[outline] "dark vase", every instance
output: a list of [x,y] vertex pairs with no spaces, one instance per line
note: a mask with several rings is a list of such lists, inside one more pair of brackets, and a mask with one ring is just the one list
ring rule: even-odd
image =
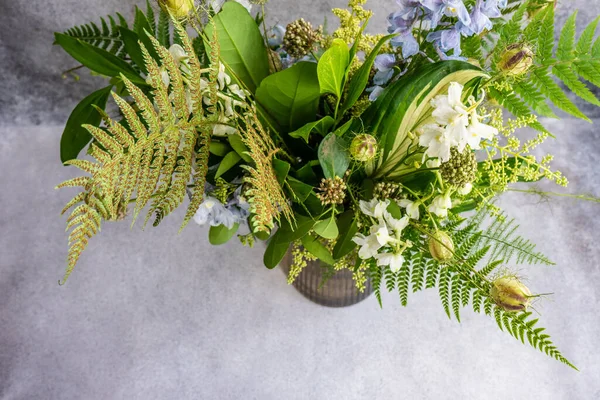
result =
[[[325,284],[321,286],[326,268],[323,267],[320,260],[308,261],[307,265],[295,280],[293,286],[305,297],[315,303],[329,307],[345,307],[353,305],[360,302],[368,297],[373,291],[370,279],[366,280],[365,289],[362,293],[357,289],[350,270],[346,269],[340,270],[333,276],[329,278]],[[287,276],[289,272],[292,261],[292,254],[289,250],[280,265]]]

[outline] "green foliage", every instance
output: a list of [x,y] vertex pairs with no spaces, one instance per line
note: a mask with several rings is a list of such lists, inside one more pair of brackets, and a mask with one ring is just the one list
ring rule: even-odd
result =
[[[67,229],[74,228],[70,235],[70,247],[65,278],[69,276],[91,237],[98,231],[102,219],[112,221],[124,219],[129,203],[135,199],[134,221],[140,212],[150,203],[150,208],[145,221],[155,214],[157,224],[184,200],[188,181],[193,178],[195,185],[191,202],[182,227],[193,215],[200,204],[193,199],[203,196],[211,128],[207,121],[210,117],[203,107],[203,90],[200,77],[203,73],[186,34],[182,33],[184,49],[189,56],[189,84],[185,87],[182,73],[169,51],[151,37],[152,42],[170,79],[169,87],[164,84],[161,69],[145,48],[141,46],[145,58],[149,84],[152,88],[153,101],[138,87],[124,75],[120,76],[139,113],[137,113],[132,105],[114,92],[113,97],[124,117],[123,124],[106,117],[106,128],[84,125],[94,139],[89,152],[94,161],[73,159],[67,162],[92,175],[70,179],[57,187],[82,187],[83,191],[77,195],[68,203],[62,213],[79,203],[68,220]],[[190,111],[186,100],[186,88],[194,104]],[[183,31],[181,25],[175,28]],[[134,192],[138,196],[132,200]],[[77,43],[90,46],[83,42]]]
[[340,100],[347,73],[347,68],[349,64],[349,50],[347,44],[340,39],[334,39],[330,47],[323,53],[318,62],[317,69],[318,77],[321,93],[322,94],[330,93],[336,96],[338,104]]
[[318,259],[323,262],[329,265],[334,265],[335,261],[332,256],[330,252],[325,245],[323,245],[317,237],[313,235],[308,234],[301,238],[301,242],[303,247],[310,253]]
[[350,156],[348,148],[348,144],[344,140],[333,133],[330,133],[324,138],[319,147],[318,154],[319,162],[323,170],[325,178],[332,179],[336,177],[343,177],[350,164]]
[[60,156],[63,163],[69,160],[76,158],[81,150],[92,140],[91,134],[82,125],[99,126],[102,116],[99,110],[104,110],[113,85],[111,85],[94,92],[83,99],[74,109],[70,115],[61,138],[60,147]]
[[[547,100],[558,108],[573,116],[589,121],[588,117],[584,115],[565,93],[556,79],[566,86],[571,92],[587,102],[600,106],[600,102],[582,79],[586,80],[593,85],[600,87],[600,53],[593,51],[594,47],[600,48],[600,41],[594,38],[599,19],[593,20],[585,29],[577,41],[576,38],[576,12],[569,17],[561,31],[558,43],[555,47],[555,16],[553,7],[546,7],[532,18],[524,29],[522,12],[526,9],[527,1],[519,10],[518,15],[502,27],[500,39],[494,51],[492,69],[502,76],[502,71],[498,70],[498,63],[505,48],[510,44],[523,42],[535,50],[534,62],[526,75],[518,78],[513,82],[507,78],[514,91],[505,86],[502,90],[490,89],[490,95],[498,101],[517,117],[526,117],[532,114],[549,117],[557,117],[548,105]],[[539,131],[547,132],[539,122],[534,122],[530,125]]]
[[110,15],[106,18],[102,17],[99,25],[93,22],[71,28],[63,33],[66,35],[107,51],[112,54],[120,58],[125,58],[126,54],[122,38],[121,37],[119,27],[128,27],[127,21],[121,14],[117,13],[116,18]]
[[250,91],[254,93],[264,79],[269,73],[269,67],[266,48],[261,34],[255,21],[245,8],[237,2],[226,2],[219,13],[215,15],[205,29],[206,38],[212,38],[215,30],[220,50],[221,61],[227,66],[230,73],[245,87]]
[[256,102],[264,108],[266,112],[279,127],[278,132],[291,132],[316,119],[316,113],[320,96],[320,89],[317,74],[317,64],[308,62],[300,62],[289,68],[271,75],[264,79],[256,91]]
[[316,234],[326,239],[333,240],[337,238],[339,234],[339,230],[335,220],[335,216],[332,214],[329,218],[319,221],[314,225],[313,229]]
[[304,237],[312,229],[316,222],[311,218],[298,215],[296,217],[296,224],[292,225],[288,220],[284,219],[281,223],[279,228],[271,238],[266,249],[263,260],[266,267],[273,270],[281,261],[290,247],[291,243]]
[[290,133],[289,132],[289,136],[295,138],[300,138],[304,139],[306,143],[308,143],[310,134],[314,131],[316,131],[322,135],[326,135],[328,131],[332,128],[335,123],[334,119],[330,116],[326,116],[314,122],[309,122],[300,128]]
[[352,239],[358,231],[358,222],[353,211],[348,211],[340,216],[338,220],[340,235],[335,244],[333,251],[333,256],[335,259],[339,259],[345,256],[356,248],[356,244]]
[[226,226],[222,225],[215,226],[211,226],[209,230],[209,242],[213,245],[221,245],[227,243],[233,236],[239,228],[239,224],[235,223],[231,228],[227,228]]

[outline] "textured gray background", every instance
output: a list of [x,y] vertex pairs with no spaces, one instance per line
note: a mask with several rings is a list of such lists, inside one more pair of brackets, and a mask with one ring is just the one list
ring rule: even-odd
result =
[[[409,308],[402,308],[395,294],[385,295],[383,311],[373,298],[348,309],[326,309],[312,304],[287,285],[281,271],[267,271],[261,264],[261,249],[246,250],[238,242],[215,248],[206,243],[206,230],[193,225],[177,236],[181,210],[156,229],[130,230],[127,223],[104,225],[102,234],[93,240],[67,285],[60,288],[56,282],[62,275],[66,253],[65,221],[57,215],[71,193],[54,191],[52,186],[72,176],[73,170],[60,166],[58,145],[63,124],[78,100],[102,83],[82,73],[82,81],[62,80],[59,72],[75,65],[61,49],[51,46],[53,32],[118,10],[130,16],[134,1],[0,0],[0,249],[0,399],[348,399],[379,398],[434,399],[600,399],[600,323],[598,319],[600,277],[598,235],[600,205],[556,198],[547,204],[512,192],[500,200],[510,215],[522,220],[522,231],[558,264],[554,267],[523,267],[533,291],[555,293],[536,307],[558,346],[582,370],[578,374],[499,331],[492,319],[465,311],[462,325],[448,321],[433,290],[411,296]],[[545,146],[557,156],[555,165],[571,179],[570,192],[600,195],[600,133],[590,124],[568,119],[547,124],[559,137]],[[341,6],[344,1],[271,1],[271,21],[288,22],[292,16],[305,16],[317,24],[332,6]],[[580,22],[587,22],[600,13],[600,1],[564,1],[559,11],[563,16],[569,7],[581,6]],[[370,1],[380,24],[394,7],[393,1]]]

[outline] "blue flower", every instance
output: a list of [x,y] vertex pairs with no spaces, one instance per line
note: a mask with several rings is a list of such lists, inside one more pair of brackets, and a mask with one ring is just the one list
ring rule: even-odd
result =
[[464,25],[458,23],[453,28],[429,33],[426,40],[434,43],[438,49],[445,53],[451,50],[454,50],[453,55],[449,57],[444,54],[444,59],[464,59],[459,57],[461,53],[461,31],[464,31]]
[[277,25],[273,26],[268,34],[268,45],[272,48],[276,48],[280,47],[283,43],[283,39],[285,35],[286,30],[283,26],[277,24]]
[[369,99],[371,102],[375,101],[384,90],[384,88],[380,86],[372,86],[374,87],[367,88],[366,91],[369,92],[370,92]]
[[487,17],[492,18],[498,18],[502,16],[500,9],[507,7],[507,0],[485,0],[482,7],[482,11]]
[[418,53],[419,49],[419,45],[412,33],[413,25],[417,18],[423,14],[420,1],[414,0],[396,0],[401,8],[388,16],[389,27],[388,28],[388,32],[398,34],[389,41],[393,47],[402,47],[402,55],[405,59]]
[[485,14],[482,9],[483,5],[483,1],[479,0],[474,7],[470,15],[471,20],[471,24],[466,27],[471,31],[466,34],[469,36],[473,34],[481,34],[485,29],[492,30],[493,25],[488,15]]
[[431,12],[431,17],[432,29],[436,28],[442,17],[445,15],[449,17],[457,17],[462,24],[466,26],[470,24],[471,20],[467,9],[463,3],[463,0],[421,0],[422,5]]
[[396,64],[396,59],[395,55],[391,54],[380,54],[375,58],[374,65],[377,70],[372,82],[376,85],[385,85],[392,77],[394,72],[394,68]]

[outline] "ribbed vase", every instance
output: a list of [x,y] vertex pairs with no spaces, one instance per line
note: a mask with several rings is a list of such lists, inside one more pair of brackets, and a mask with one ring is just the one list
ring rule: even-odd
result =
[[[333,276],[322,286],[323,274],[326,270],[321,264],[319,260],[307,262],[306,266],[295,280],[293,286],[305,297],[315,303],[329,307],[345,307],[353,305],[360,302],[369,296],[374,291],[369,278],[365,284],[365,289],[362,293],[357,289],[350,270],[346,269],[339,271]],[[287,276],[289,272],[292,260],[292,256],[289,250],[280,265]]]

